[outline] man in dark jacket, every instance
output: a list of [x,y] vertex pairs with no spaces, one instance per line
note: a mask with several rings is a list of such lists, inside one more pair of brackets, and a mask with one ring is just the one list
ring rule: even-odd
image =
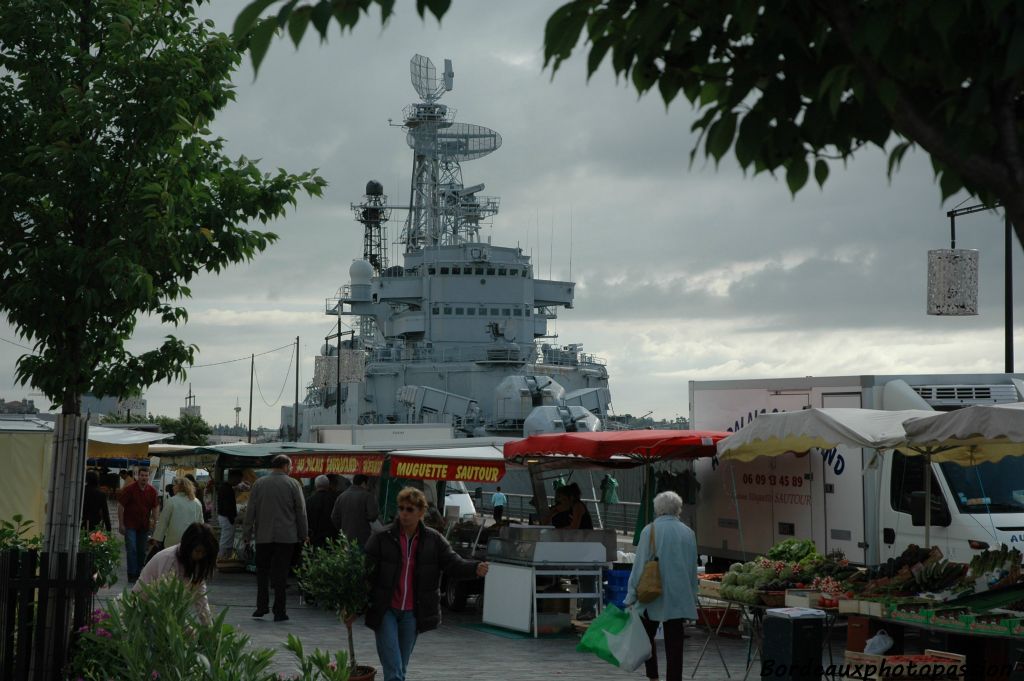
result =
[[450,578],[462,579],[486,576],[489,563],[463,559],[456,554],[441,534],[425,526],[422,521],[427,509],[427,500],[422,491],[408,486],[397,495],[398,519],[382,531],[372,535],[366,545],[370,584],[370,602],[364,620],[375,633],[377,651],[383,669],[384,681],[405,681],[408,663],[418,634],[436,628],[440,622],[440,581],[442,571],[448,572]]
[[260,618],[269,612],[269,588],[272,583],[274,591],[273,609],[275,622],[287,621],[286,606],[286,591],[288,571],[296,551],[296,545],[309,539],[305,504],[300,483],[288,475],[291,469],[291,460],[285,455],[276,455],[272,461],[270,474],[260,478],[253,484],[247,506],[243,528],[243,544],[255,540],[257,579],[257,605],[252,617]]
[[310,542],[313,547],[320,548],[324,546],[329,538],[335,537],[339,534],[331,519],[334,499],[330,489],[330,482],[327,475],[320,475],[315,478],[314,485],[315,489],[314,493],[307,501],[307,513]]
[[367,488],[368,479],[366,475],[354,475],[352,483],[337,499],[331,514],[331,520],[336,528],[349,538],[358,541],[364,548],[371,534],[371,523],[378,518],[379,513],[378,506],[373,494]]

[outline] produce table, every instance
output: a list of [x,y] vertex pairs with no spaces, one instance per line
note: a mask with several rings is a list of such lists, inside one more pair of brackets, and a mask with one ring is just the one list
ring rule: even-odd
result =
[[[747,622],[750,632],[747,663],[743,679],[746,681],[755,662],[761,659],[763,638],[763,621],[766,611],[775,607],[761,604],[753,604],[716,597],[702,596],[698,598],[697,609],[702,612],[704,621],[709,622],[709,608],[713,607],[718,608],[724,605],[725,609],[716,627],[707,626],[708,636],[702,648],[690,677],[695,677],[709,644],[713,642],[717,650],[727,677],[731,678],[717,641],[722,626],[730,610],[738,610],[743,620]],[[838,608],[825,608],[817,607],[825,613],[823,625],[823,649],[827,647],[830,665],[834,664],[831,642],[831,634],[839,615]]]

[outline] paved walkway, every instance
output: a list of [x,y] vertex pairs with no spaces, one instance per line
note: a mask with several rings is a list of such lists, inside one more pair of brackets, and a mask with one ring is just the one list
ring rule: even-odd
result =
[[[411,681],[451,681],[455,679],[481,679],[594,681],[598,679],[644,679],[643,668],[632,674],[611,666],[593,655],[575,652],[578,637],[560,638],[509,638],[470,628],[464,625],[481,622],[481,614],[472,602],[465,613],[445,613],[441,628],[420,636],[410,664],[409,677]],[[253,645],[276,650],[273,669],[286,675],[296,671],[293,657],[281,647],[289,634],[298,635],[307,651],[318,647],[332,652],[346,648],[345,627],[330,613],[300,603],[293,582],[289,589],[289,622],[275,623],[269,614],[259,621],[251,617],[255,601],[255,575],[243,574],[217,574],[210,585],[209,596],[214,614],[227,609],[227,621],[249,636]],[[733,679],[742,679],[747,647],[746,639],[719,639]],[[354,628],[356,656],[360,664],[372,665],[379,668],[372,632],[359,621]],[[684,675],[688,680],[706,637],[702,629],[689,628],[684,657]],[[726,675],[713,649],[710,647],[695,678],[702,681],[725,679]],[[101,600],[115,596],[124,590],[124,574],[117,585],[100,593]],[[834,649],[841,658],[842,643],[835,641]],[[759,668],[755,665],[750,678],[759,678]],[[664,655],[660,659],[664,675]]]

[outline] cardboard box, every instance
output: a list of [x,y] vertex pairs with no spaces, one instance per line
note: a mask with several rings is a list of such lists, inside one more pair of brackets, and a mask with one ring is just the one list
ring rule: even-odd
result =
[[807,607],[814,608],[818,607],[818,600],[821,595],[820,591],[812,589],[787,589],[785,593],[785,607]]

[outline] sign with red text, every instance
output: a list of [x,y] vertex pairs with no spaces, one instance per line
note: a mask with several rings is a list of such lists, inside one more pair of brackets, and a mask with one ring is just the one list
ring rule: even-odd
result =
[[435,457],[396,456],[391,459],[389,474],[393,477],[409,479],[456,481],[479,483],[496,483],[505,475],[505,465],[503,461],[481,461],[439,458]]
[[347,475],[363,474],[369,476],[377,476],[381,474],[384,456],[380,454],[297,454],[291,456],[292,462],[291,476],[303,478],[332,474]]

